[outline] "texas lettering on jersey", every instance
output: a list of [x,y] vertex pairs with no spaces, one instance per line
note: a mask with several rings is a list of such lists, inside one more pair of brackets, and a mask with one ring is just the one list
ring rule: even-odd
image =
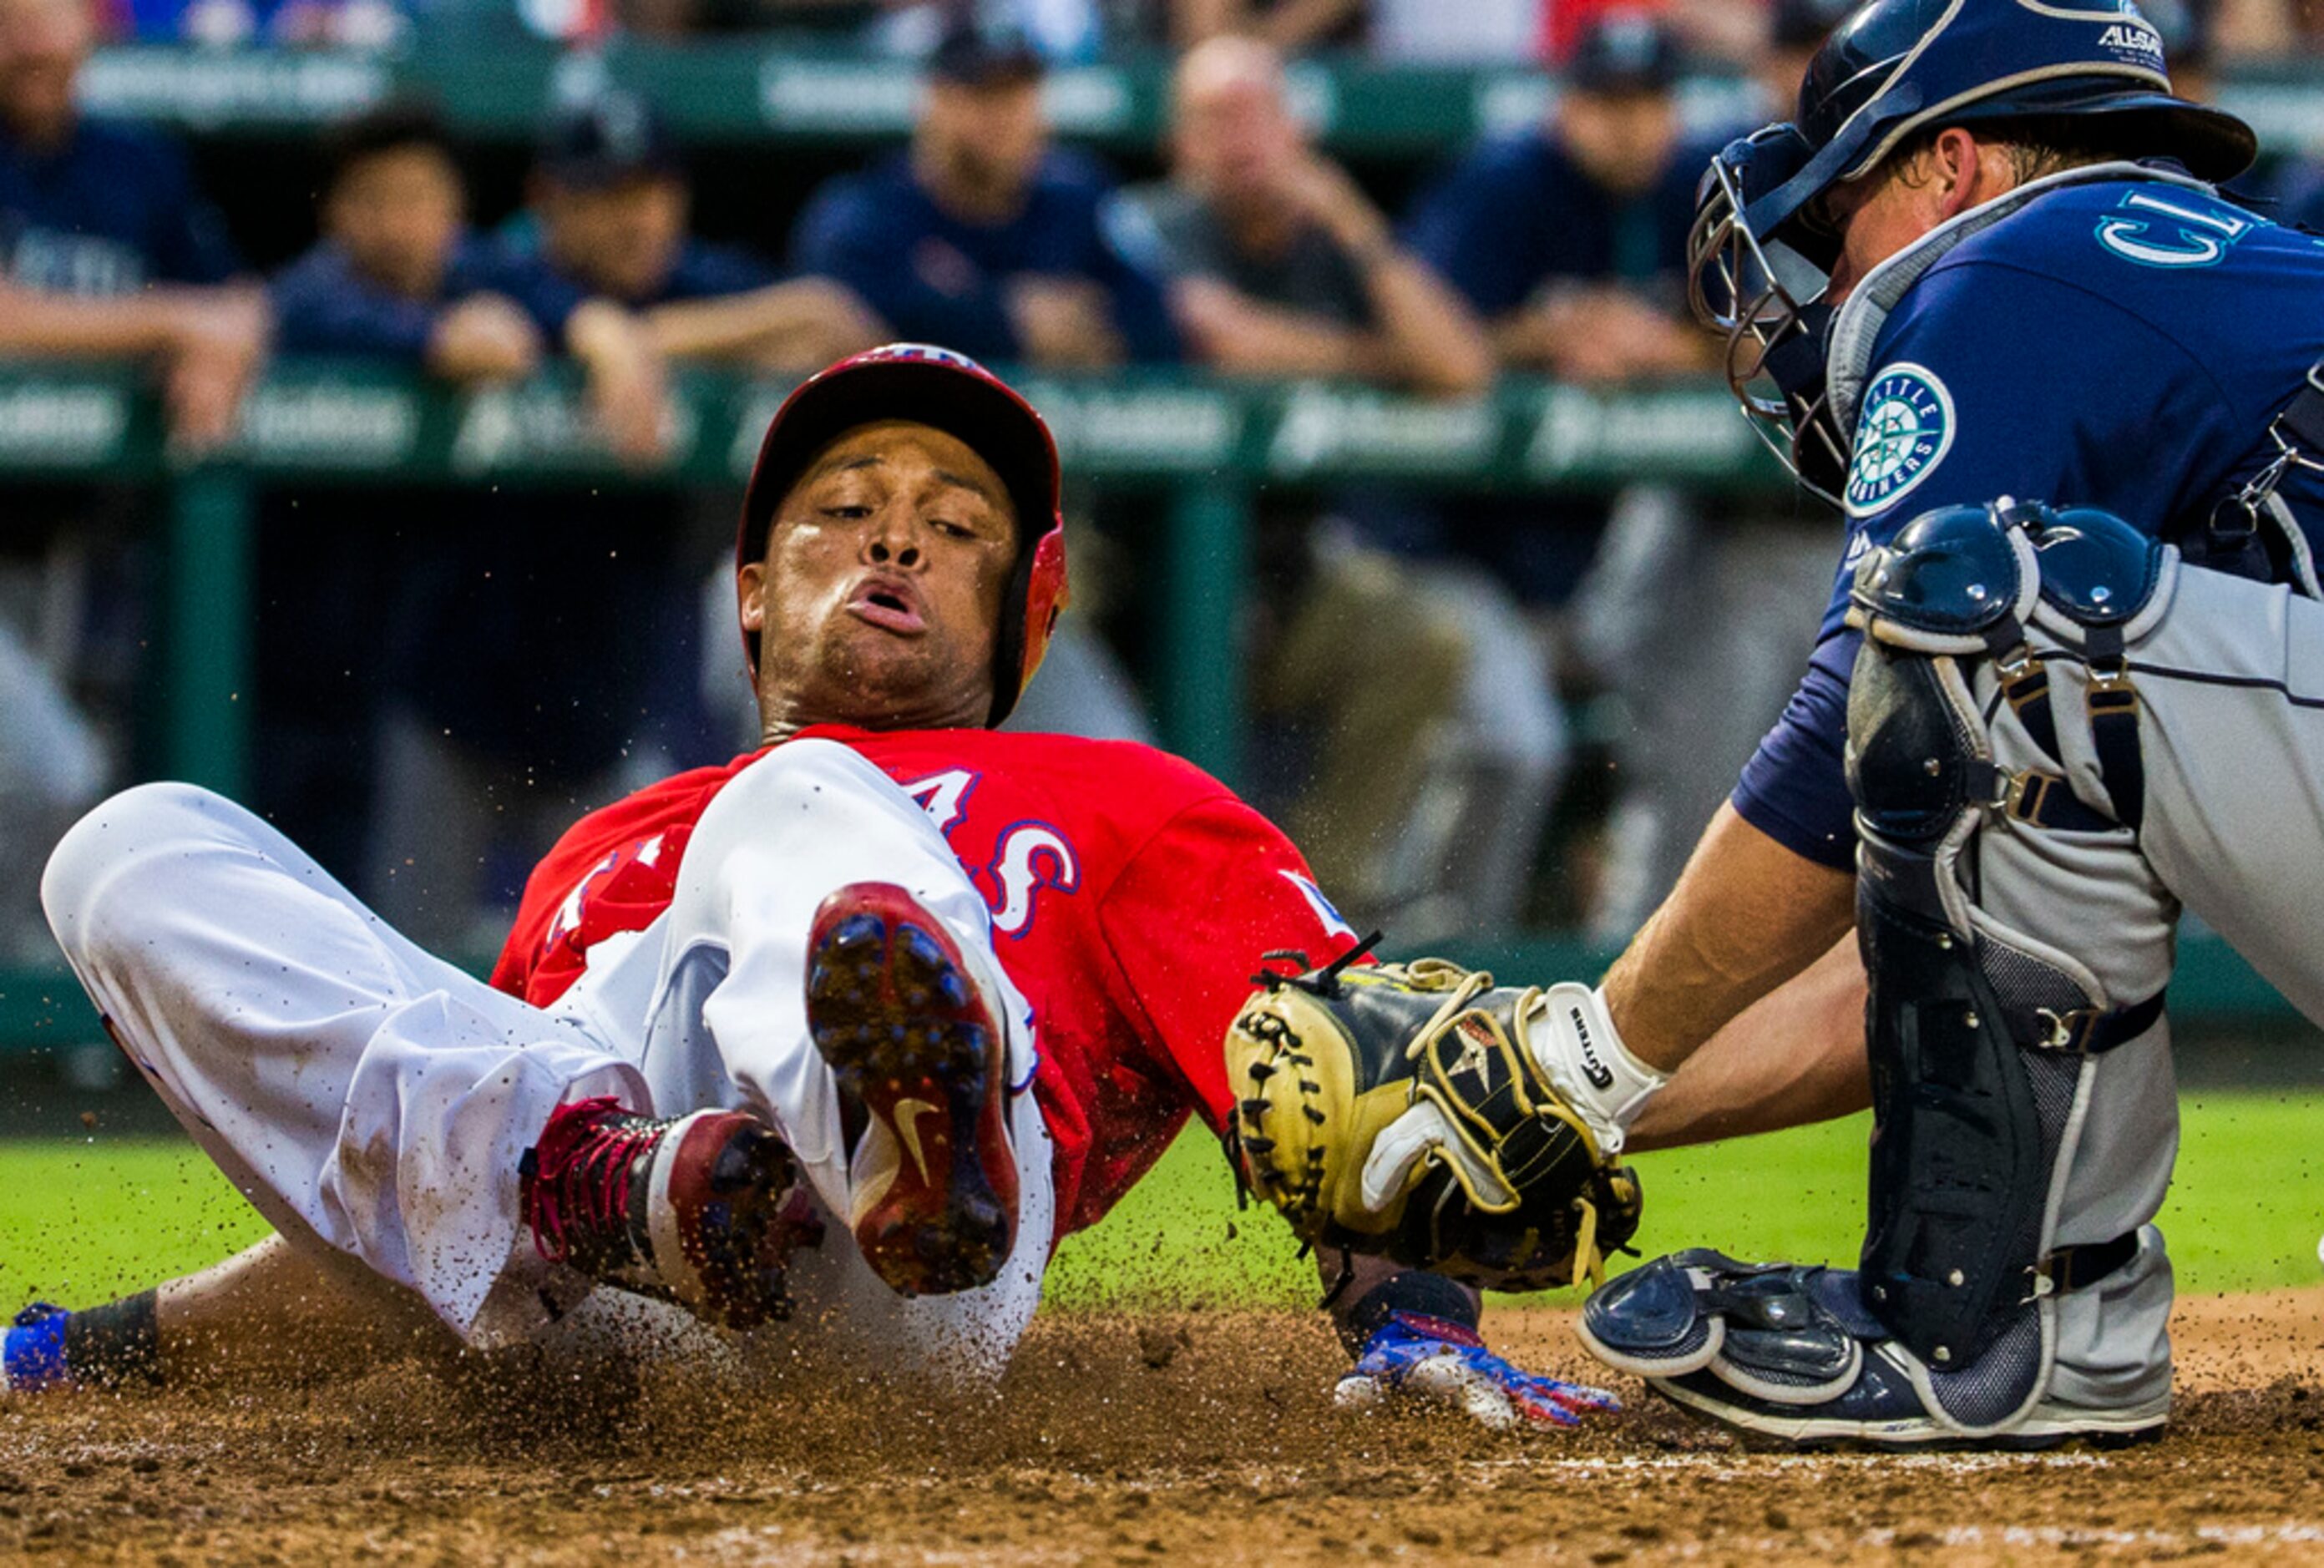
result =
[[[991,909],[994,931],[1008,937],[1022,937],[1035,918],[1035,892],[1046,887],[1069,895],[1080,887],[1078,864],[1071,845],[1056,828],[1045,822],[1028,821],[1010,826],[998,838],[993,860],[981,869],[964,860],[963,864]],[[947,838],[962,819],[964,805],[979,781],[978,773],[954,768],[922,780],[899,781],[905,793],[917,799]]]
[[[848,745],[885,773],[929,816],[991,912],[995,953],[1034,1011],[1040,1051],[1034,1091],[1055,1140],[1061,1233],[1094,1222],[1159,1156],[1193,1112],[1218,1128],[1231,1109],[1221,1047],[1263,952],[1296,948],[1323,961],[1354,938],[1283,834],[1204,773],[1160,752],[1133,744],[976,731],[874,732],[820,725],[803,734]],[[546,1007],[585,973],[590,949],[615,934],[645,928],[669,906],[693,826],[717,791],[763,752],[678,776],[583,818],[536,868],[493,982]]]

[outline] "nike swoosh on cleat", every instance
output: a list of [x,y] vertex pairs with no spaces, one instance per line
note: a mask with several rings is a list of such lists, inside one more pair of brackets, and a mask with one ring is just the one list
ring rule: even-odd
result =
[[932,1102],[908,1097],[896,1101],[893,1119],[897,1132],[918,1171],[923,1184],[927,1181],[927,1167],[918,1129],[918,1119],[941,1108]]

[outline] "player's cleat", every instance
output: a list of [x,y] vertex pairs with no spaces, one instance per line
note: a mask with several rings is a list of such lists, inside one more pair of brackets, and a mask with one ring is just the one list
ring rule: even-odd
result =
[[812,1039],[836,1075],[852,1152],[850,1225],[864,1257],[883,1282],[905,1296],[945,1294],[983,1287],[997,1276],[1013,1244],[1018,1206],[1017,1175],[1007,1121],[1006,1036],[1000,1010],[941,922],[901,887],[875,881],[844,885],[824,899],[810,927],[806,1006]]
[[783,1287],[792,1248],[814,1244],[817,1232],[788,1149],[765,1123],[741,1111],[704,1110],[677,1120],[650,1120],[603,1097],[560,1105],[520,1167],[521,1211],[541,1256],[620,1288],[677,1302],[707,1321],[739,1329],[788,1316],[791,1305]]
[[0,1339],[0,1392],[31,1392],[71,1387],[74,1383],[66,1363],[65,1341],[68,1310],[50,1303],[35,1302],[20,1312]]
[[1708,1370],[1648,1382],[1654,1391],[1691,1413],[1733,1429],[1745,1438],[1785,1447],[1919,1451],[1961,1449],[2036,1452],[2079,1441],[2098,1447],[2126,1446],[2161,1439],[2168,1420],[2169,1396],[2114,1410],[2078,1407],[2047,1397],[2003,1431],[1967,1433],[1932,1410],[1915,1388],[1908,1353],[1891,1341],[1870,1348],[1854,1384],[1839,1397],[1812,1407],[1784,1403],[1743,1393]]
[[2034,1389],[2044,1374],[2038,1320],[1960,1372],[1934,1369],[1914,1357],[1862,1305],[1855,1271],[1741,1263],[1711,1250],[1692,1250],[1656,1259],[1609,1283],[1587,1302],[1577,1332],[1592,1353],[1611,1366],[1644,1376],[1655,1392],[1691,1413],[1729,1427],[1747,1438],[1800,1447],[2042,1449],[2075,1440],[2117,1446],[2159,1437],[2169,1415],[2169,1394],[2113,1408],[2083,1407]]

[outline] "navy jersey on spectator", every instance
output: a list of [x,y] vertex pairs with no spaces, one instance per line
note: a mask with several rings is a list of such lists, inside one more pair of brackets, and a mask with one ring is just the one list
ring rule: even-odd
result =
[[[596,295],[588,286],[558,269],[536,249],[508,236],[497,242],[484,286],[503,292],[523,308],[551,343],[561,342],[566,323],[575,309]],[[659,305],[724,297],[752,291],[780,281],[778,272],[747,251],[688,237],[659,286],[646,298],[619,301],[630,308],[642,309]]]
[[[1909,291],[1877,336],[1857,406],[1845,554],[1806,677],[1739,781],[1733,801],[1744,818],[1802,855],[1840,868],[1853,863],[1851,807],[1840,762],[1848,685],[1860,636],[1841,624],[1854,563],[1927,509],[2007,496],[2107,508],[2145,532],[2177,542],[2190,559],[2251,576],[2278,576],[2254,546],[2227,557],[2206,530],[2213,512],[2274,453],[2264,429],[2324,352],[2324,240],[2271,223],[2197,189],[2163,182],[2106,180],[2049,191],[1943,255]],[[2294,468],[2280,492],[2312,534],[2324,534],[2324,481]],[[1993,355],[1994,344],[2024,345],[2023,356]]]
[[0,134],[0,264],[20,286],[85,297],[134,292],[150,283],[217,284],[241,270],[220,216],[195,188],[184,155],[167,140],[141,129],[85,121],[76,125],[63,147],[51,153],[32,153]]
[[793,262],[798,272],[829,276],[854,289],[900,337],[941,343],[974,357],[1007,362],[1021,357],[1020,346],[1004,299],[1004,285],[1012,275],[1075,276],[1099,284],[1110,296],[1113,325],[1136,361],[1176,360],[1177,338],[1157,281],[1125,258],[1107,233],[1101,213],[1111,187],[1093,163],[1071,152],[1047,154],[1019,216],[1004,225],[964,224],[939,209],[914,179],[908,156],[900,154],[859,174],[839,178],[816,195],[794,230]]
[[1621,282],[1650,291],[1661,286],[1676,309],[1685,269],[1685,239],[1694,214],[1694,189],[1712,149],[1684,148],[1671,158],[1656,183],[1635,200],[1622,200],[1589,179],[1546,129],[1483,143],[1425,195],[1404,226],[1406,244],[1461,290],[1481,316],[1494,319],[1525,307],[1545,281],[1557,279]]
[[420,301],[388,290],[356,272],[343,249],[328,240],[319,244],[276,276],[269,288],[276,316],[275,346],[282,353],[361,355],[420,362],[425,358],[435,327],[446,309],[471,294],[497,288],[497,257],[490,243],[472,236],[464,238],[451,257],[436,299]]

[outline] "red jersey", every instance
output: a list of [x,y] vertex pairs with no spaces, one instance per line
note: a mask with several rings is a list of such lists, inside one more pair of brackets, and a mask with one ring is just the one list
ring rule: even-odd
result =
[[[1095,1222],[1140,1177],[1196,1110],[1215,1131],[1231,1111],[1222,1044],[1265,951],[1297,948],[1320,963],[1343,950],[1354,935],[1317,889],[1300,853],[1274,826],[1193,765],[1139,744],[970,730],[877,732],[828,724],[801,733],[847,745],[893,779],[926,810],[991,910],[996,955],[1035,1012],[1038,1061],[1033,1090],[1055,1142],[1059,1235]],[[674,777],[582,818],[534,870],[492,983],[541,1007],[553,1002],[583,973],[589,948],[613,934],[642,929],[669,905],[687,840],[709,800],[760,752]]]

